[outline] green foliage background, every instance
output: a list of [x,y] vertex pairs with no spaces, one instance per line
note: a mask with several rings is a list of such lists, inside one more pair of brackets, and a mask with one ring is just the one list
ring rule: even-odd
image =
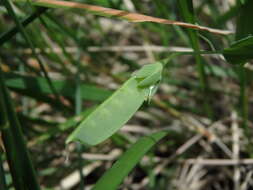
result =
[[[235,31],[232,35],[218,35],[206,32],[154,23],[130,23],[125,21],[97,16],[81,10],[71,10],[36,7],[28,3],[14,2],[2,0],[0,10],[0,127],[1,134],[0,149],[0,189],[87,189],[138,189],[229,189],[252,188],[252,109],[252,69],[251,60],[253,56],[253,28],[251,22],[253,11],[253,1],[239,1],[205,0],[197,1],[177,0],[169,1],[155,0],[151,1],[129,0],[84,0],[79,2],[145,14],[151,16],[201,25],[216,28]],[[163,71],[161,84],[150,104],[144,103],[123,128],[101,144],[93,147],[86,147],[78,143],[66,146],[65,141],[69,135],[100,103],[104,101],[141,67],[162,60],[169,60]],[[120,110],[110,110],[113,121],[120,114]],[[130,103],[130,96],[124,104]],[[70,175],[77,175],[74,179]]]

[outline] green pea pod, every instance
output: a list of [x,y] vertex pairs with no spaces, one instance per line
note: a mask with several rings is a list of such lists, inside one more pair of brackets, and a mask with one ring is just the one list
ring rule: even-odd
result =
[[[156,63],[154,64],[146,65],[142,67],[139,71],[128,80],[93,112],[83,121],[80,124],[74,132],[70,135],[66,141],[66,143],[77,140],[87,145],[95,145],[100,143],[108,138],[112,135],[118,130],[129,120],[142,104],[150,95],[150,87],[156,84],[161,77],[161,69],[162,71],[161,63]],[[156,68],[159,67],[159,69],[154,72],[154,68]],[[146,84],[138,86],[144,82]],[[149,65],[153,65],[151,69]]]
[[163,66],[162,63],[158,62],[157,63],[146,65],[141,68],[141,69],[134,73],[134,75],[138,81],[139,81],[138,86],[142,88],[149,87],[153,85],[154,85],[161,80]]

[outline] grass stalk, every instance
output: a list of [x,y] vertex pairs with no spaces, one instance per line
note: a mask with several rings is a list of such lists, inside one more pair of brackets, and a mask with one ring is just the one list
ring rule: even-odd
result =
[[[204,109],[209,118],[212,118],[213,116],[212,110],[210,106],[209,92],[210,92],[209,86],[207,78],[207,75],[205,71],[205,66],[203,62],[203,60],[200,54],[195,54],[196,65],[197,67],[197,73],[198,71],[200,85],[202,90],[201,89],[204,99]],[[195,17],[193,9],[192,1],[184,0],[180,0],[178,1],[181,12],[182,15],[184,20],[190,23],[195,23]],[[190,30],[192,29],[187,29],[188,35],[189,33],[190,42],[194,51],[198,52],[200,51],[198,35],[198,31]]]
[[245,68],[243,66],[239,66],[239,73],[238,71],[240,82],[240,93],[239,104],[241,108],[241,115],[243,120],[242,121],[242,126],[245,131],[247,137],[251,136],[250,135],[250,132],[247,124],[248,118],[248,104],[247,87],[247,77]]
[[3,166],[2,154],[3,155],[2,151],[0,146],[0,189],[3,190],[7,190],[7,187],[5,177],[5,172]]
[[[22,21],[21,20],[21,24],[24,28],[25,27],[31,23],[41,15],[47,11],[48,9],[49,8],[40,7],[38,8],[33,12],[35,13],[33,13]],[[7,42],[20,31],[17,25],[13,27],[6,32],[1,35],[0,36],[0,46],[1,46],[5,43]]]
[[[240,88],[240,92],[239,103],[238,112],[240,113],[242,120],[242,127],[244,131],[245,135],[248,138],[249,142],[248,151],[252,156],[253,150],[253,144],[251,140],[252,137],[251,132],[248,125],[248,113],[249,105],[248,97],[249,95],[247,91],[249,83],[253,81],[251,81],[251,77],[249,77],[252,73],[251,71],[244,67],[244,63],[238,66],[237,72],[239,80]],[[247,1],[246,0],[244,4],[241,4],[238,0],[237,5],[239,10],[239,14],[236,21],[236,31],[235,40],[239,40],[253,34],[253,29],[251,23],[251,19],[247,18],[252,18],[253,14],[252,11],[253,5],[253,1]]]
[[12,7],[9,1],[10,0],[4,0],[2,1],[8,12],[11,17],[13,18],[18,29],[24,38],[27,43],[30,47],[32,51],[33,56],[35,57],[38,62],[39,65],[42,72],[48,83],[48,84],[50,87],[57,100],[60,102],[60,98],[58,93],[53,85],[53,84],[50,78],[49,77],[44,65],[37,54],[36,53],[35,48],[33,43],[30,39],[23,26],[19,20]]
[[[81,113],[82,105],[82,101],[81,92],[82,94],[81,87],[80,75],[79,71],[80,67],[80,63],[79,61],[75,61],[76,63],[77,69],[78,67],[75,79],[76,86],[75,95],[75,114],[78,115]],[[78,170],[80,178],[80,182],[79,189],[82,190],[85,188],[85,177],[83,171],[83,165],[82,152],[83,152],[85,148],[84,147],[81,143],[76,143],[77,147],[78,159]],[[80,54],[78,56],[80,59]]]
[[38,190],[40,189],[35,172],[34,168],[33,166],[27,149],[25,143],[21,129],[21,127],[13,107],[12,102],[8,90],[5,85],[3,75],[0,69],[0,84],[1,90],[0,88],[1,93],[0,102],[1,100],[0,107],[1,128],[3,143],[6,151],[7,159],[10,169],[13,180],[14,187],[19,190]]

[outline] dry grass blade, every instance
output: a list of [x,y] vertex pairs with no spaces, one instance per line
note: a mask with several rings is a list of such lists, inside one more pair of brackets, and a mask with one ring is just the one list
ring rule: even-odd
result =
[[204,159],[198,158],[200,159],[190,159],[182,160],[183,163],[198,165],[202,165],[215,166],[234,166],[239,164],[242,165],[253,165],[253,159],[249,158],[236,160],[230,159]]
[[[81,3],[76,2],[72,2],[53,0],[36,0],[32,1],[30,0],[29,2],[34,5],[47,7],[58,8],[66,8],[81,9],[89,11],[95,14],[101,15],[109,17],[114,17],[123,19],[127,20],[131,22],[151,22],[170,25],[175,25],[198,30],[207,31],[216,34],[228,35],[233,33],[232,31],[216,29],[211,28],[197,25],[183,22],[176,21],[165,19],[149,16],[137,13],[133,13],[125,11],[109,8]],[[16,2],[28,2],[25,0],[16,0]]]

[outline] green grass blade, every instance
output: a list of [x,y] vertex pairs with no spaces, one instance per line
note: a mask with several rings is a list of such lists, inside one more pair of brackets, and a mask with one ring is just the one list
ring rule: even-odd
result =
[[243,4],[239,10],[239,16],[237,17],[237,21],[236,26],[237,24],[236,31],[236,40],[239,40],[248,36],[253,35],[253,28],[251,19],[248,18],[252,18],[253,14],[252,7],[253,9],[253,1],[249,0],[251,1],[247,1],[244,5]]
[[[244,130],[246,137],[248,137],[250,142],[251,137],[251,133],[247,123],[248,123],[248,103],[249,105],[248,99],[248,95],[247,91],[248,85],[251,82],[249,77],[247,77],[252,75],[252,71],[249,70],[242,65],[244,64],[240,64],[238,69],[237,69],[240,82],[240,93],[239,108],[243,120],[242,127]],[[251,1],[245,1],[240,10],[239,15],[237,18],[236,26],[236,40],[239,40],[253,35],[253,28],[252,23],[250,18],[253,18],[253,1],[249,0]],[[242,40],[244,45],[247,44],[252,44],[252,38],[249,38],[249,40]],[[251,47],[253,46],[251,45],[246,45],[246,51],[244,48],[244,51],[248,52],[252,51]],[[252,144],[251,142],[250,152],[252,155],[253,150],[252,148]],[[236,44],[241,44],[240,42]]]
[[[46,79],[41,77],[35,77],[25,76],[11,73],[7,73],[4,75],[6,79],[5,81],[7,86],[24,94],[34,97],[35,97],[36,94],[36,97],[50,94],[52,93],[50,88],[48,87]],[[103,101],[111,95],[112,93],[111,91],[96,87],[97,86],[85,84],[81,83],[83,84],[80,85],[81,97],[84,100],[96,101],[100,102]],[[75,91],[74,80],[73,82],[66,80],[52,80],[52,82],[59,94],[63,96],[71,98],[74,100],[75,96],[73,92]]]
[[12,7],[9,1],[10,0],[3,0],[3,3],[7,10],[9,14],[13,19],[15,21],[16,25],[24,38],[26,42],[27,42],[30,47],[32,51],[33,56],[36,58],[45,77],[52,91],[56,97],[59,102],[60,102],[59,94],[58,93],[55,89],[51,81],[45,68],[45,67],[40,59],[37,55],[35,50],[33,42],[30,39],[23,26],[19,20]]
[[[210,106],[210,100],[208,99],[209,95],[208,95],[210,91],[207,78],[207,74],[206,74],[204,65],[204,61],[200,55],[196,54],[195,57],[199,77],[200,85],[201,86],[204,99],[204,107],[207,115],[211,118],[212,118],[212,110]],[[193,4],[191,0],[179,0],[178,3],[179,3],[180,11],[184,20],[187,22],[192,23],[196,23],[195,15],[194,12],[193,8]],[[194,50],[195,51],[199,52],[200,51],[198,35],[198,31],[190,30],[192,29],[187,29],[192,47]]]
[[[17,158],[14,142],[14,140],[11,134],[10,126],[10,122],[8,120],[8,109],[6,103],[6,90],[7,90],[4,85],[1,68],[0,69],[0,111],[1,109],[0,116],[0,121],[1,137],[6,151],[8,164],[9,164],[12,177],[14,179],[14,186],[18,189],[25,189],[24,182],[23,183],[22,173],[19,167],[19,161]],[[13,152],[11,155],[11,151]]]
[[104,190],[102,189],[110,190],[114,190],[118,189],[118,187],[123,180],[129,173],[138,163],[141,159],[154,145],[158,143],[158,141],[165,137],[168,133],[165,131],[161,131],[145,137],[143,137],[140,139],[126,151],[112,167],[103,175],[95,185],[92,190]]
[[[1,92],[0,95],[0,111],[1,109],[0,116],[0,189],[7,190],[5,177],[5,173],[3,167],[2,155],[3,155],[2,145],[2,141],[1,132],[4,128],[9,127],[7,126],[8,124],[7,119],[7,115],[6,106],[5,108],[3,93]],[[0,92],[1,90],[2,91],[1,89],[0,87]]]
[[[36,9],[37,10],[21,22],[22,26],[25,27],[31,23],[41,15],[46,12],[47,9],[48,11],[48,8],[40,7]],[[7,42],[14,36],[19,32],[19,30],[18,26],[15,26],[9,30],[1,35],[0,38],[0,46],[1,46],[6,42]]]
[[[75,114],[78,115],[81,113],[82,107],[82,99],[81,95],[82,93],[81,89],[80,72],[80,63],[77,59],[76,63],[77,71],[75,75]],[[82,190],[85,188],[85,179],[84,174],[82,170],[84,163],[83,165],[83,160],[81,155],[85,148],[81,143],[78,143],[77,146],[76,150],[78,155],[78,161],[77,159],[78,165],[78,170],[80,178],[79,189]],[[78,56],[78,59],[80,59],[80,56]]]
[[1,127],[2,137],[4,145],[6,152],[8,162],[13,180],[14,185],[16,189],[25,190],[38,190],[40,189],[32,163],[30,159],[28,151],[25,144],[21,130],[21,126],[20,125],[13,107],[9,93],[5,85],[3,75],[0,69],[0,82],[1,102],[0,106],[2,106],[0,109],[1,110],[0,114],[1,122],[2,126]]
[[0,146],[0,189],[3,190],[9,190],[7,188],[5,176],[5,172],[3,167],[3,163],[2,156],[2,154],[3,156],[2,151]]
[[231,46],[225,49],[224,50],[223,54],[226,59],[229,63],[237,65],[241,64],[245,64],[248,61],[252,59],[253,59],[253,36],[249,36],[247,37],[234,42]]

